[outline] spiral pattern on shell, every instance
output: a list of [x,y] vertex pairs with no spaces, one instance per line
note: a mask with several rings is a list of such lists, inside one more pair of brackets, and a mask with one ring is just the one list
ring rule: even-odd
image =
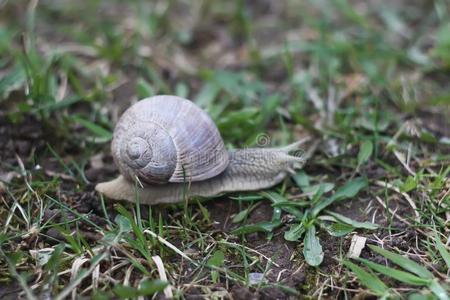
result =
[[114,131],[112,146],[112,154],[116,164],[123,175],[131,181],[137,177],[142,181],[151,184],[155,183],[199,181],[213,177],[222,172],[228,165],[229,157],[219,132],[211,118],[191,101],[175,96],[154,96],[140,101],[126,110],[118,122]]

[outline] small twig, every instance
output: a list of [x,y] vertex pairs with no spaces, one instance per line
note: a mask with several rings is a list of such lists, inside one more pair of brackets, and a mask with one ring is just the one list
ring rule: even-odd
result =
[[415,176],[416,176],[416,174],[409,166],[409,161],[408,157],[404,157],[406,156],[402,153],[396,150],[393,150],[393,152],[395,156],[403,166],[408,172],[410,175]]

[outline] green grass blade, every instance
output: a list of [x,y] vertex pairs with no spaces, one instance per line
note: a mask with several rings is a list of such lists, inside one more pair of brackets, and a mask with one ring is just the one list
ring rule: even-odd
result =
[[450,269],[450,254],[447,250],[445,245],[443,244],[438,235],[435,235],[436,248],[437,248],[441,256],[444,260],[446,264],[448,269]]
[[355,228],[360,228],[365,229],[374,230],[379,228],[379,225],[374,223],[366,222],[361,222],[353,220],[343,215],[334,212],[328,211],[325,212],[330,215],[339,221],[345,223],[354,227]]
[[379,296],[382,296],[388,294],[388,287],[375,275],[366,271],[360,267],[353,263],[347,260],[343,260],[343,264],[353,272],[362,284],[368,288],[375,294]]
[[434,278],[433,274],[424,267],[413,261],[403,256],[383,249],[374,245],[368,245],[371,250],[385,257],[406,270],[415,274],[424,279],[430,279]]
[[76,122],[80,124],[87,129],[96,136],[105,140],[106,141],[108,141],[112,139],[112,133],[108,130],[79,116],[73,116],[72,119]]
[[323,226],[331,236],[338,237],[344,236],[354,230],[355,228],[351,225],[339,222],[328,225],[327,224],[323,224]]
[[284,233],[284,238],[288,241],[295,241],[299,240],[305,231],[305,228],[303,223],[298,223],[300,224],[295,224],[291,225],[290,229]]
[[146,279],[148,280],[142,281],[137,289],[133,287],[120,284],[114,286],[113,291],[115,295],[121,299],[137,298],[140,296],[149,296],[159,292],[163,291],[166,286],[167,288],[168,282],[157,279],[153,280]]
[[224,258],[225,260],[224,253],[220,250],[216,250],[213,255],[209,258],[207,262],[207,266],[214,267],[221,267],[224,263]]
[[263,221],[265,222],[261,222],[254,224],[252,224],[244,225],[233,230],[231,233],[237,235],[254,233],[255,232],[264,232],[268,233],[273,231],[272,230],[280,226],[282,222],[278,221]]
[[148,279],[140,283],[139,288],[139,295],[142,296],[147,296],[155,294],[155,293],[163,291],[168,285],[169,283],[165,281],[158,279],[150,280]]
[[[281,195],[275,192],[265,191],[260,193],[260,195],[268,199],[274,204],[282,203],[287,201],[287,199]],[[303,216],[303,213],[299,210],[293,207],[289,206],[281,206],[280,208],[288,213],[293,215],[299,220],[301,220]]]
[[351,198],[357,195],[359,191],[366,187],[367,187],[368,183],[367,179],[363,177],[359,177],[348,182],[343,186],[338,189],[335,194],[318,202],[314,207],[312,211],[312,216],[314,217],[318,215],[320,211],[321,211],[331,204],[336,201],[340,201],[346,199]]
[[369,261],[365,259],[359,258],[358,260],[373,270],[378,272],[386,276],[393,278],[397,280],[411,285],[426,286],[430,284],[430,279],[424,279],[406,272],[402,271]]
[[438,280],[432,280],[431,284],[429,286],[430,290],[441,300],[449,300],[449,296],[447,292],[437,281]]
[[373,149],[373,144],[370,140],[366,140],[361,144],[360,149],[358,155],[358,166],[360,166],[369,160],[370,156],[372,155]]

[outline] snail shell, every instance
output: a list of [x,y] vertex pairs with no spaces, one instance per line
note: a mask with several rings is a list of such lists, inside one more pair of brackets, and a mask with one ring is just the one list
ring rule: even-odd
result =
[[163,184],[168,182],[201,181],[215,176],[223,172],[229,164],[229,156],[219,132],[214,123],[208,115],[190,101],[176,96],[167,96],[163,95],[143,99],[126,110],[116,125],[111,146],[113,158],[121,173],[127,179],[132,181],[137,178],[149,184]]

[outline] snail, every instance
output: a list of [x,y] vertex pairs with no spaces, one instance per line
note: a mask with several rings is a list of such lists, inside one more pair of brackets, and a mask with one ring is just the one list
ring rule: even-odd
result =
[[303,140],[284,147],[274,148],[254,148],[227,150],[217,128],[209,115],[189,100],[174,96],[162,95],[148,98],[139,101],[126,110],[120,118],[114,130],[111,148],[113,159],[121,174],[114,180],[97,184],[96,190],[111,199],[136,202],[138,196],[141,204],[177,203],[184,200],[184,197],[209,197],[228,192],[262,190],[280,183],[289,174],[295,174],[295,170],[301,168],[306,160],[302,157],[288,154],[298,148]]

